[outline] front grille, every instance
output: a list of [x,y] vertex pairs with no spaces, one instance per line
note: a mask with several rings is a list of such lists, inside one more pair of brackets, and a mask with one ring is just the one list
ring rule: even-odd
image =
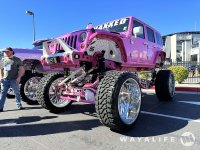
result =
[[65,37],[63,40],[71,47],[76,49],[77,35],[73,36]]
[[[61,39],[64,41],[65,41],[65,43],[69,45],[71,47],[75,49],[76,49],[77,39],[77,35],[73,35],[75,36],[69,36]],[[56,45],[56,51],[62,50],[62,46],[58,43]]]

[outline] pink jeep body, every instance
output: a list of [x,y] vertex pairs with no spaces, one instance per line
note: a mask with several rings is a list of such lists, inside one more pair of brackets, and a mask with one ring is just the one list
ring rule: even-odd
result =
[[[173,73],[168,70],[160,70],[155,68],[161,68],[165,60],[165,53],[162,47],[162,38],[158,31],[134,17],[126,17],[103,24],[91,29],[91,24],[88,25],[87,29],[72,32],[61,36],[57,38],[43,43],[43,49],[42,64],[45,66],[49,66],[52,68],[60,68],[64,69],[64,74],[56,73],[47,75],[42,78],[38,87],[38,102],[45,108],[53,112],[59,112],[64,111],[75,101],[95,104],[97,116],[103,124],[115,130],[124,130],[128,129],[134,124],[138,117],[140,110],[142,95],[141,88],[148,88],[154,84],[157,97],[162,100],[172,100],[174,95],[175,85]],[[153,73],[151,81],[145,82],[139,79],[137,72],[144,71]]]
[[[94,28],[83,30],[76,31],[63,35],[52,41],[46,42],[44,45],[44,50],[42,60],[42,64],[54,68],[71,68],[69,69],[79,68],[83,62],[87,62],[91,63],[93,67],[98,67],[98,62],[99,56],[103,54],[105,59],[105,67],[112,70],[127,71],[132,71],[132,72],[144,70],[151,70],[156,68],[162,66],[165,60],[165,53],[163,50],[162,41],[160,33],[148,25],[141,21],[133,17],[128,17],[120,19],[97,26],[94,30]],[[133,31],[135,27],[141,27],[143,33],[139,33],[142,35],[134,35],[134,31]]]
[[[78,70],[78,68],[89,68],[87,71],[92,68],[98,72],[97,75],[98,76],[103,72],[107,70],[124,71],[134,72],[143,71],[153,71],[163,65],[165,58],[165,53],[162,47],[162,41],[161,36],[158,31],[157,31],[148,25],[137,19],[133,17],[126,17],[103,24],[98,26],[94,28],[76,31],[63,35],[57,38],[43,43],[43,52],[42,61],[41,61],[44,66],[49,66],[53,69],[63,68],[72,71]],[[92,96],[92,99],[86,97],[85,89],[89,89],[95,96],[95,92],[99,83],[99,78],[94,82],[84,83],[84,86],[79,87],[77,86],[73,86],[74,90],[65,89],[67,94],[61,97],[62,99],[86,102],[87,103],[94,103],[94,96]],[[147,86],[144,86],[141,82],[141,87],[145,88],[153,84],[149,82]],[[62,85],[65,84],[63,80]]]

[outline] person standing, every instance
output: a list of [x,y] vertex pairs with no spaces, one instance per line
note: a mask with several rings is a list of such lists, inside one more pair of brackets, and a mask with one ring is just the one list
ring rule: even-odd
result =
[[10,47],[7,48],[3,50],[4,54],[4,58],[3,56],[2,61],[3,64],[1,69],[0,67],[0,72],[1,88],[0,105],[0,112],[3,112],[4,106],[5,103],[8,90],[11,87],[13,89],[15,96],[16,104],[18,109],[24,109],[22,106],[21,102],[21,98],[20,94],[19,85],[21,78],[23,75],[25,71],[22,61],[17,57],[14,56],[14,52],[12,48]]

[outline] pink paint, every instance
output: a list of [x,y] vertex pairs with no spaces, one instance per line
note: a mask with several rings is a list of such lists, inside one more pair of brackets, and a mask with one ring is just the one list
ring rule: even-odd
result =
[[[158,43],[162,40],[160,33],[150,26],[143,22],[133,17],[125,17],[109,22],[105,23],[94,28],[88,27],[88,29],[81,30],[72,32],[62,35],[56,39],[51,41],[45,42],[47,49],[43,50],[51,53],[47,56],[43,56],[45,60],[42,60],[44,66],[49,66],[49,67],[58,69],[63,68],[67,68],[72,71],[76,70],[85,65],[85,74],[88,77],[87,82],[83,80],[81,85],[68,83],[73,89],[71,92],[69,89],[63,89],[67,92],[61,99],[78,101],[90,103],[95,103],[93,102],[85,100],[85,95],[88,94],[87,100],[88,99],[93,96],[90,92],[86,93],[85,94],[85,90],[95,89],[93,94],[97,93],[95,92],[99,84],[99,81],[104,74],[106,70],[125,71],[133,72],[146,71],[152,71],[157,67],[161,67],[165,60],[166,55],[162,48],[162,43]],[[54,58],[57,62],[50,62],[48,58]],[[89,69],[93,69],[94,72],[86,74]],[[90,75],[95,78],[96,82],[94,79],[88,79]],[[148,87],[145,85],[141,85],[141,87]],[[73,92],[74,89],[76,92]]]
[[92,101],[87,101],[83,99],[77,100],[77,98],[73,98],[68,96],[60,96],[61,99],[66,100],[74,101],[87,103],[91,104],[95,104],[95,101],[94,101],[90,100]]

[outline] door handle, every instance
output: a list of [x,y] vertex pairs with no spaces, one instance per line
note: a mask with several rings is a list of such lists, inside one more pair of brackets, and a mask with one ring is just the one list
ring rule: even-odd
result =
[[148,43],[146,42],[142,43],[145,45],[148,45]]

